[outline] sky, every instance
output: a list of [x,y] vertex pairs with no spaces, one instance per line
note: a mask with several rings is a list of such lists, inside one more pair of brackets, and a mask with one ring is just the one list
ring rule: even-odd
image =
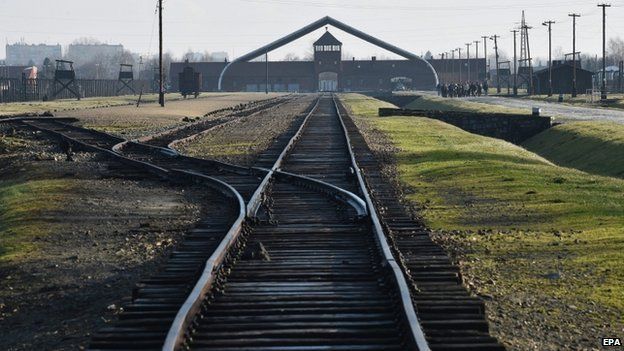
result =
[[[510,56],[513,52],[513,35],[510,31],[519,25],[522,10],[526,11],[527,23],[534,27],[529,31],[531,50],[534,57],[547,57],[548,43],[547,29],[540,24],[546,20],[553,20],[553,50],[572,52],[572,19],[567,14],[574,12],[582,15],[577,20],[577,50],[587,54],[600,54],[602,42],[602,10],[595,1],[563,0],[526,0],[522,1],[488,0],[458,1],[376,0],[164,0],[164,48],[179,57],[189,50],[204,52],[225,51],[233,58],[249,52],[327,15],[399,47],[417,54],[422,54],[429,50],[435,55],[461,47],[465,56],[466,43],[481,40],[479,56],[483,55],[482,36],[500,34],[499,48]],[[156,0],[116,0],[96,1],[74,0],[0,0],[0,37],[10,44],[22,40],[28,43],[68,44],[78,37],[92,37],[111,44],[123,44],[126,49],[143,54],[157,53],[157,31]],[[343,51],[359,58],[374,56],[391,58],[395,56],[338,30],[329,29],[343,44]],[[276,60],[291,52],[303,57],[311,49],[311,43],[320,36],[325,29],[321,29],[269,54],[269,60]],[[611,2],[612,7],[607,9],[607,37],[624,36],[624,0]],[[0,58],[5,58],[5,46],[0,46]],[[488,40],[488,53],[492,52],[493,42]],[[474,43],[470,54],[474,58]]]

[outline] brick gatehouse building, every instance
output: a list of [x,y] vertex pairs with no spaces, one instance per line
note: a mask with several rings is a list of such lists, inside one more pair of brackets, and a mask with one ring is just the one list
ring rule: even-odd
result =
[[[178,75],[187,65],[202,74],[201,91],[264,91],[268,73],[268,91],[314,92],[319,91],[385,91],[405,89],[414,89],[429,90],[435,89],[436,82],[450,82],[483,80],[486,69],[485,59],[431,59],[426,61],[415,55],[381,41],[333,19],[326,17],[294,33],[231,62],[171,62],[170,73],[173,91],[178,91]],[[368,60],[342,60],[342,43],[327,30],[313,45],[314,53],[314,61],[287,61],[249,62],[249,60],[262,56],[267,52],[299,38],[324,24],[330,24],[376,45],[405,57],[407,59],[391,60],[378,60],[374,57]],[[218,88],[221,76],[221,89]]]

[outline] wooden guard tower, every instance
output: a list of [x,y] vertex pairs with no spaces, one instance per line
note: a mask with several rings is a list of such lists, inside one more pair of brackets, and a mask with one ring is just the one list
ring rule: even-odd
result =
[[136,92],[132,85],[133,80],[134,82],[133,69],[133,65],[129,64],[120,64],[120,69],[119,73],[117,86],[116,95],[118,95],[124,90],[133,92],[132,94],[136,95]]
[[73,68],[73,61],[60,60],[56,60],[56,66],[54,74],[54,81],[53,88],[54,92],[52,96],[53,100],[59,94],[65,90],[69,91],[73,95],[79,100],[81,99],[80,93],[77,85],[75,72]]

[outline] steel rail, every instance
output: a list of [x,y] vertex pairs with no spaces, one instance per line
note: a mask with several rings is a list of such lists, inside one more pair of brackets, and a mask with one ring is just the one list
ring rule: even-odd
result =
[[[244,116],[236,115],[238,113],[250,112],[249,115],[256,113],[268,108],[286,103],[294,99],[293,94],[286,94],[288,95],[279,96],[271,98],[251,101],[246,104],[251,105],[241,110],[232,110],[230,113],[212,120],[202,119],[198,121],[168,129],[163,131],[138,138],[137,141],[141,143],[148,143],[151,141],[190,129],[194,128],[203,124],[217,121],[222,118],[232,117],[236,120]],[[209,127],[206,130],[214,128],[229,122],[228,120]],[[220,109],[212,112],[218,112],[230,110],[231,107]],[[200,133],[191,134],[194,135],[201,134]],[[187,138],[179,139],[177,140],[182,140]]]
[[[176,180],[185,177],[196,182],[201,181],[226,196],[234,199],[238,206],[239,210],[238,216],[217,248],[207,261],[205,266],[193,289],[177,313],[166,339],[163,349],[171,342],[169,334],[176,334],[180,332],[175,328],[184,329],[200,306],[206,294],[211,288],[215,277],[214,273],[224,260],[229,248],[235,243],[243,228],[242,224],[246,216],[245,205],[243,198],[232,186],[220,180],[199,173],[176,169],[168,170],[149,163],[128,158],[113,150],[109,150],[88,144],[68,136],[63,133],[24,122],[22,122],[34,128],[44,131],[69,142],[79,145],[87,150],[101,152],[126,164],[137,166],[164,177],[173,178],[173,175],[177,175]],[[162,152],[168,149],[154,147]],[[119,149],[123,143],[115,145]]]
[[[112,150],[89,144],[69,136],[64,133],[40,126],[38,126],[27,121],[22,121],[20,122],[28,126],[42,131],[74,145],[78,145],[82,149],[94,152],[99,152],[130,166],[137,167],[163,178],[166,178],[169,172],[165,169],[149,163],[137,160],[134,160],[117,153]],[[63,127],[68,126],[60,123]]]
[[370,219],[373,225],[373,231],[382,251],[385,262],[391,270],[399,291],[404,314],[409,324],[412,339],[417,346],[419,351],[431,351],[430,347],[426,339],[421,325],[417,316],[415,308],[411,298],[409,286],[398,263],[396,261],[388,243],[378,215],[369,193],[352,149],[350,139],[339,108],[334,96],[332,96],[333,102],[340,121],[340,125],[343,130],[351,160],[352,165],[355,171],[360,189],[367,206]]
[[355,210],[359,219],[364,218],[368,215],[366,203],[358,196],[351,192],[326,182],[309,177],[280,170],[274,171],[275,178],[290,180],[294,183],[298,183],[302,185],[334,198],[340,202],[351,205]]
[[[207,181],[208,185],[225,195],[234,198],[239,208],[239,216],[232,225],[225,237],[206,262],[203,272],[197,280],[194,287],[179,310],[167,334],[162,350],[175,350],[184,340],[184,334],[207,294],[212,288],[216,274],[225,260],[232,246],[238,241],[243,228],[242,224],[246,217],[252,217],[256,214],[267,186],[272,178],[289,180],[294,183],[307,187],[329,196],[354,208],[359,219],[367,217],[367,205],[364,200],[352,193],[328,183],[308,177],[285,172],[280,170],[283,161],[301,135],[310,117],[317,109],[320,100],[317,101],[301,123],[300,127],[280,154],[271,169],[257,168],[248,168],[222,163],[218,161],[197,159],[182,155],[173,149],[139,143],[135,141],[124,141],[114,145],[110,151],[97,146],[90,145],[53,130],[49,131],[84,146],[88,149],[104,152],[121,160],[126,160],[135,165],[141,165],[164,177],[180,179],[185,177],[198,181]],[[263,181],[249,204],[256,202],[258,206],[248,206],[246,211],[244,201],[240,195],[232,186],[218,179],[195,172],[176,169],[168,170],[143,161],[130,159],[121,154],[123,147],[130,144],[141,147],[150,152],[156,152],[168,157],[178,158],[222,168],[228,171],[245,174],[254,173],[266,173]],[[58,123],[71,129],[103,136],[113,139],[117,138],[104,133]]]
[[175,350],[177,346],[182,343],[184,336],[184,332],[192,321],[195,315],[200,308],[207,293],[210,291],[215,280],[216,273],[225,259],[227,253],[232,245],[237,241],[243,228],[242,224],[246,216],[244,201],[238,192],[227,183],[193,172],[179,171],[197,177],[215,180],[235,194],[239,207],[239,214],[236,220],[224,238],[207,261],[203,271],[192,290],[179,310],[167,334],[162,350]]
[[297,131],[289,141],[280,154],[272,167],[265,176],[260,185],[254,193],[249,202],[247,208],[247,217],[255,218],[262,202],[262,197],[275,171],[281,167],[283,160],[294,144],[301,135],[309,119],[319,106],[320,98],[318,98],[314,106],[306,116]]
[[[322,181],[307,177],[281,171],[280,167],[284,159],[301,135],[310,117],[317,110],[320,98],[304,120],[298,130],[283,150],[271,169],[256,169],[267,172],[262,182],[252,197],[247,207],[247,216],[251,218],[255,217],[268,185],[273,178],[289,179],[297,183],[303,184],[323,193],[331,195],[336,199],[352,206],[356,209],[358,216],[370,216],[376,241],[382,254],[385,266],[389,268],[399,291],[403,313],[409,326],[410,336],[419,351],[431,351],[425,339],[414,308],[407,283],[398,265],[395,260],[385,237],[373,205],[354,157],[348,135],[335,101],[334,106],[337,110],[351,160],[353,166],[356,170],[361,191],[365,196],[365,200],[350,192]],[[185,310],[180,310],[170,329],[162,349],[164,351],[175,351],[184,343],[185,333],[193,319],[193,314],[201,305],[206,292],[210,290],[210,286],[199,286],[202,284],[213,285],[215,268],[211,270],[205,270],[206,276],[201,278],[193,291],[205,292],[203,294],[197,293],[193,294],[194,301],[190,301],[191,296],[187,301]],[[225,246],[221,246],[213,255],[220,257],[225,257],[225,253],[218,250],[226,250]]]
[[[200,178],[205,181],[208,180],[207,185],[227,197],[242,198],[238,192],[228,184],[214,177],[204,175],[200,173],[176,169],[169,170],[150,163],[129,158],[118,152],[92,145],[71,137],[61,132],[28,123],[29,122],[21,122],[31,127],[53,135],[68,142],[79,146],[83,149],[95,152],[99,152],[130,166],[141,168],[149,172],[164,178],[168,178],[172,180],[178,180],[178,177],[173,178],[171,174],[185,174],[193,177]],[[247,170],[246,168],[227,164],[223,164],[217,161],[194,159],[192,161],[203,161],[216,164],[220,167],[235,167],[236,171]],[[108,134],[93,130],[62,124],[63,127],[72,127],[73,129],[109,136]],[[149,146],[167,153],[168,149],[152,146]],[[124,143],[120,143],[114,146],[116,146]],[[245,208],[243,200],[243,209]],[[190,158],[179,155],[181,157]]]
[[218,128],[222,128],[234,123],[240,119],[236,118],[213,126],[196,133],[183,138],[174,140],[167,144],[167,147],[177,151],[175,148],[177,145],[191,141],[215,130]]
[[77,118],[71,117],[37,117],[19,116],[17,117],[0,118],[0,123],[13,122],[18,122],[35,120],[52,121],[73,122],[77,122],[78,120]]
[[129,145],[131,145],[142,148],[149,152],[159,153],[167,157],[175,158],[201,165],[208,165],[233,173],[244,175],[249,175],[253,173],[249,168],[212,159],[203,159],[181,154],[176,149],[162,147],[138,142],[135,140],[127,140],[114,145],[112,149],[119,154],[123,154],[123,149]]
[[[176,150],[175,146],[182,143],[190,141],[196,138],[206,134],[218,128],[224,127],[237,121],[241,118],[246,116],[238,116],[238,118],[234,118],[228,121],[223,122],[210,127],[203,130],[197,133],[192,134],[186,137],[179,139],[172,140],[167,146],[168,148]],[[299,97],[290,94],[286,95],[264,100],[257,100],[253,102],[259,104],[264,103],[267,105],[253,107],[251,113],[247,117],[259,112],[265,111],[267,109],[257,109],[260,107],[264,107],[269,104],[268,108],[282,105],[295,100]],[[147,143],[150,140],[154,139],[158,136],[152,136],[148,139],[144,138],[145,139],[140,141]],[[236,113],[236,110],[234,113],[227,116],[230,116]],[[162,134],[159,136],[163,136],[167,134]],[[275,101],[275,105],[271,105],[274,103]]]
[[[196,311],[201,305],[205,296],[205,292],[209,291],[214,281],[215,270],[222,262],[228,250],[239,236],[232,238],[227,236],[211,257],[219,258],[211,262],[211,269],[206,268],[194,288],[192,294],[178,312],[175,319],[170,328],[162,348],[163,351],[175,351],[183,342],[185,337],[184,333],[192,321]],[[281,171],[279,169],[284,159],[301,135],[308,121],[319,105],[320,99],[317,100],[313,107],[303,120],[299,128],[281,152],[271,169],[255,169],[267,172],[265,176],[248,203],[246,217],[255,218],[269,183],[278,173],[282,177],[288,177],[320,187],[324,187],[326,192],[335,192],[335,197],[354,207],[358,214],[365,210],[363,201],[353,194],[349,195],[345,190],[338,191],[338,188],[323,182]]]
[[[187,300],[177,314],[170,328],[162,348],[163,351],[175,351],[184,341],[185,336],[184,334],[193,320],[195,314],[194,311],[202,305],[204,295],[199,292],[204,292],[209,291],[214,281],[214,269],[204,269],[204,272],[195,285],[192,295]],[[253,218],[255,217],[262,202],[263,197],[269,184],[275,173],[281,165],[283,160],[301,134],[308,121],[318,106],[320,99],[318,99],[306,117],[305,117],[296,133],[290,139],[271,168],[267,173],[247,204],[247,208],[246,217]],[[213,267],[219,266],[222,262],[228,249],[239,235],[234,238],[227,236],[215,251],[211,257],[216,257],[212,263]],[[238,225],[242,227],[242,222]],[[225,244],[226,240],[229,244]]]

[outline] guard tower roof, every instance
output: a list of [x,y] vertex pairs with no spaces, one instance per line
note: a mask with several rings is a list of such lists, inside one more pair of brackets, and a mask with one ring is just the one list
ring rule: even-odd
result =
[[342,43],[337,39],[328,31],[327,31],[312,45],[342,45]]

